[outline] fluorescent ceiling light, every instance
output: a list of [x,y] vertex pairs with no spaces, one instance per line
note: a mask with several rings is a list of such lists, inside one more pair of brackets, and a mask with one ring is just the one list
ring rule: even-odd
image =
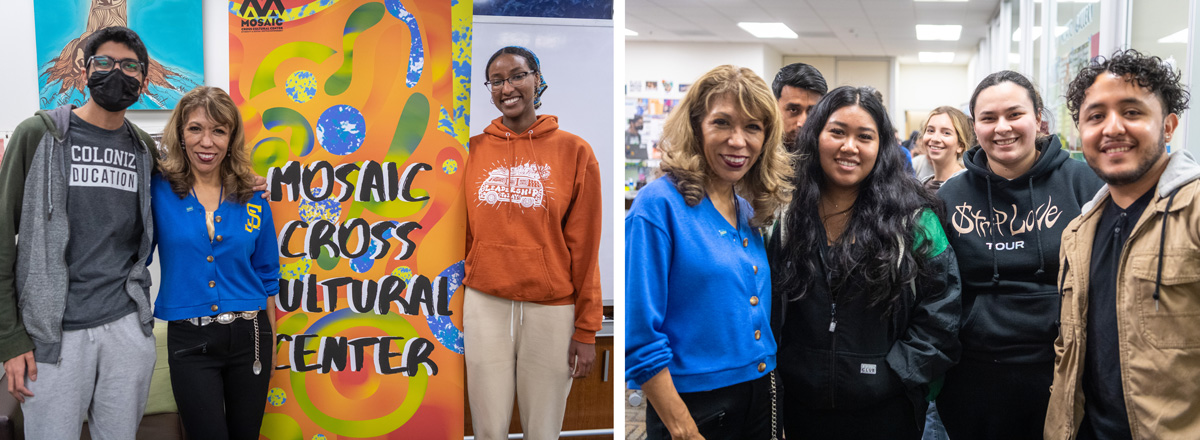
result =
[[[1057,3],[1097,3],[1101,0],[1057,0]],[[1035,3],[1044,3],[1046,0],[1034,0]]]
[[918,40],[933,40],[956,41],[960,39],[962,25],[932,25],[918,24],[916,27],[916,35]]
[[1187,33],[1188,29],[1184,27],[1184,29],[1164,37],[1157,40],[1158,43],[1180,43],[1187,44]]
[[[1032,26],[1033,36],[1033,41],[1035,41],[1041,36],[1042,32],[1042,28],[1039,26]],[[1018,27],[1014,32],[1012,38],[1013,42],[1021,42],[1021,28]],[[1055,26],[1055,38],[1061,35],[1067,31],[1067,26]]]
[[921,63],[953,63],[955,56],[955,52],[919,52],[918,56]]
[[779,22],[766,23],[756,22],[739,22],[738,26],[758,38],[778,38],[797,39],[798,35],[784,24]]
[[913,0],[916,2],[966,2],[969,0]]
[[625,29],[624,30],[624,35],[627,36],[635,36],[640,35],[635,31],[631,30],[627,28]]

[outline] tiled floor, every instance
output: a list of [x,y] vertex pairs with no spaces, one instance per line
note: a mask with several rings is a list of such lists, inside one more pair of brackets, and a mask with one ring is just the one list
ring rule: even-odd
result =
[[629,405],[628,397],[635,392],[626,388],[625,413],[625,438],[628,440],[643,440],[646,438],[645,417],[645,403],[636,407]]

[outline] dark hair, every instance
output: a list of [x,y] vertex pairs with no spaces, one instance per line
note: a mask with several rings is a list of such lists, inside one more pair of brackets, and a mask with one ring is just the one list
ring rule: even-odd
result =
[[496,51],[489,59],[485,67],[485,77],[493,63],[500,55],[507,54],[523,57],[533,71],[537,78],[538,83],[535,87],[535,93],[534,108],[537,109],[541,106],[540,98],[547,87],[547,85],[540,67],[540,62],[536,55],[526,48],[518,46],[507,46]]
[[643,116],[639,114],[640,115],[634,115],[634,116],[630,121],[631,123],[635,123],[639,121],[643,120]]
[[1174,70],[1159,57],[1146,55],[1134,50],[1116,51],[1111,58],[1098,57],[1088,66],[1081,70],[1069,85],[1066,97],[1069,111],[1074,122],[1078,124],[1081,107],[1087,91],[1101,73],[1108,72],[1121,77],[1139,87],[1148,89],[1160,99],[1164,111],[1163,116],[1173,114],[1179,115],[1188,108],[1190,92],[1180,84],[1181,72]]
[[138,59],[142,64],[143,81],[147,80],[149,63],[150,63],[147,49],[138,34],[129,28],[121,26],[111,26],[99,30],[89,36],[85,45],[83,55],[85,62],[95,55],[96,50],[105,43],[112,42],[123,44],[135,53]]
[[979,94],[986,89],[1004,82],[1011,82],[1025,89],[1034,107],[1034,113],[1038,118],[1042,114],[1043,104],[1042,98],[1030,80],[1023,75],[1017,72],[1009,70],[1005,70],[993,73],[984,78],[975,89],[970,99],[969,104],[970,115],[972,119],[976,119],[975,109],[976,101]]
[[812,66],[804,63],[794,63],[781,68],[773,80],[772,86],[772,90],[776,99],[780,99],[784,85],[814,92],[823,96],[828,92],[828,87],[826,81],[820,72]]
[[[829,271],[830,289],[840,289],[854,279],[855,292],[867,295],[869,307],[885,306],[885,317],[897,310],[906,289],[901,288],[923,271],[932,246],[928,241],[913,252],[914,230],[921,209],[930,209],[941,216],[941,203],[921,186],[906,168],[907,162],[895,138],[895,132],[883,105],[875,96],[872,88],[844,86],[832,91],[820,100],[800,132],[796,147],[804,159],[797,162],[795,191],[782,225],[788,242],[777,254],[781,260],[773,265],[775,289],[791,301],[800,299],[813,289],[823,270]],[[867,112],[875,122],[878,135],[878,153],[874,167],[861,183],[845,230],[839,240],[830,247],[823,268],[818,251],[827,241],[818,211],[821,190],[826,186],[826,176],[820,164],[819,139],[832,113],[849,106],[858,106]],[[896,242],[899,237],[904,241],[902,249]]]

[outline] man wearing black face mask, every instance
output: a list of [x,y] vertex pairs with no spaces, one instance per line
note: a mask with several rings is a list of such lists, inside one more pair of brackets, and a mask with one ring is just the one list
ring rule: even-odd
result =
[[36,439],[78,439],[85,410],[93,438],[134,438],[144,409],[155,359],[147,267],[153,232],[148,188],[154,164],[155,144],[151,137],[124,118],[125,109],[137,101],[147,83],[148,52],[137,34],[125,27],[109,27],[94,32],[83,48],[90,99],[82,107],[66,106],[39,112],[16,128],[0,168],[0,360],[4,360],[8,391],[23,404],[26,437]]

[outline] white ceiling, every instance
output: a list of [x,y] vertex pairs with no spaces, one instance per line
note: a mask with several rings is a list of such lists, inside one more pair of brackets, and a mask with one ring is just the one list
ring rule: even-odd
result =
[[[763,43],[786,55],[853,56],[866,57],[882,56],[895,57],[902,63],[916,63],[919,51],[956,52],[955,64],[966,64],[987,32],[987,24],[999,9],[1000,0],[972,0],[960,3],[932,2],[915,2],[911,0],[625,0],[626,28],[638,32],[639,36],[626,36],[626,42],[650,41]],[[799,39],[759,39],[738,27],[737,22],[783,22],[799,35]],[[918,41],[914,30],[916,24],[958,24],[964,27],[959,41]]]

